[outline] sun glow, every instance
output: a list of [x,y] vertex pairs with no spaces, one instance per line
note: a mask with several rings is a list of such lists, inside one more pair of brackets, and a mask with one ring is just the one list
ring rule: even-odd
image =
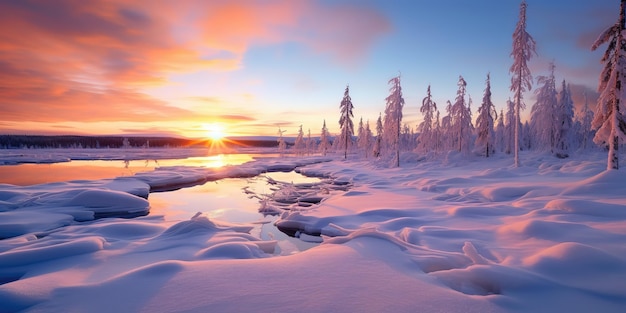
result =
[[212,124],[207,124],[203,125],[204,130],[205,129],[207,138],[213,141],[222,141],[226,135],[225,130],[225,129],[222,125],[214,123],[210,123]]

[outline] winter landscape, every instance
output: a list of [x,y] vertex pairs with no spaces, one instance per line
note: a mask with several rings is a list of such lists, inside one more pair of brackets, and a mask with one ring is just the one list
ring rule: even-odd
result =
[[[0,32],[0,263],[0,313],[9,312],[625,312],[626,306],[626,177],[624,173],[626,118],[622,82],[626,80],[626,1],[486,1],[476,4],[453,0],[438,3],[354,1],[233,1],[131,2],[117,1],[0,2],[0,27],[23,32]],[[461,31],[468,32],[467,41],[451,39]]]

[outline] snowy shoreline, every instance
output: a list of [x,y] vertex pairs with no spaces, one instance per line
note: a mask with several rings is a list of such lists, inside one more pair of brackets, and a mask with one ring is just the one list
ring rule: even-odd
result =
[[[237,166],[214,169],[183,167],[168,167],[118,179],[58,183],[25,187],[0,184],[0,233],[14,235],[0,241],[0,312],[89,311],[159,312],[190,311],[322,312],[377,311],[517,312],[588,311],[621,312],[626,305],[626,248],[623,244],[626,240],[626,178],[617,171],[605,171],[606,154],[594,153],[563,160],[541,154],[521,153],[522,167],[514,168],[508,154],[488,159],[450,154],[444,161],[405,162],[400,168],[385,168],[370,161],[315,157],[263,158]],[[179,187],[227,177],[252,177],[271,170],[294,170],[309,176],[330,177],[351,187],[309,207],[283,212],[276,224],[322,234],[323,244],[294,255],[271,257],[277,242],[248,235],[250,225],[234,225],[197,216],[185,221],[165,222],[162,217],[149,215],[130,219],[110,218],[91,220],[97,212],[137,212],[149,207],[144,197],[152,190]]]

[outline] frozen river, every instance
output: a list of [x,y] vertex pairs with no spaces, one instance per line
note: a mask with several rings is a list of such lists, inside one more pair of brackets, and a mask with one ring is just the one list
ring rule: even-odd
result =
[[23,186],[38,184],[76,180],[91,180],[130,176],[142,172],[148,172],[160,167],[173,166],[190,166],[216,168],[228,165],[238,165],[252,160],[257,155],[251,154],[218,154],[220,155],[202,156],[173,159],[118,160],[76,160],[66,161],[54,159],[43,162],[37,162],[37,160],[27,160],[32,162],[7,165],[0,165],[0,183],[4,183]]
[[[166,221],[175,221],[186,220],[200,212],[210,219],[230,223],[241,223],[255,225],[250,234],[264,240],[278,240],[278,254],[291,254],[314,246],[318,243],[304,241],[288,236],[277,229],[274,225],[278,213],[269,214],[259,212],[263,199],[277,190],[276,182],[287,184],[313,184],[320,183],[321,179],[308,177],[292,171],[265,173],[251,178],[226,178],[165,192],[151,192],[148,198],[150,205],[150,215],[162,215]],[[184,166],[206,168],[218,168],[230,165],[239,165],[252,160],[256,157],[268,157],[268,155],[244,154],[219,154],[221,155],[204,156],[175,159],[119,160],[75,160],[51,163],[25,163],[0,166],[0,183],[25,186],[58,182],[85,180],[93,180],[132,176],[138,173],[151,172],[163,167]]]

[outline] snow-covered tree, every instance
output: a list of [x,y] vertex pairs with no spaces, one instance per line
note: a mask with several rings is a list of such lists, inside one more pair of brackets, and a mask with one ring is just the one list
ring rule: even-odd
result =
[[279,136],[277,142],[278,140],[278,150],[280,155],[282,156],[286,152],[287,146],[285,141],[283,137],[283,133],[286,131],[281,130],[280,126],[279,125],[278,136]]
[[421,152],[427,152],[433,150],[434,148],[433,128],[435,113],[437,110],[436,103],[433,101],[431,93],[431,86],[429,85],[427,89],[427,96],[423,99],[422,104],[420,111],[423,116],[423,121],[419,124],[418,129],[419,134],[418,141],[418,145],[417,149]]
[[402,118],[402,110],[405,102],[402,94],[402,90],[400,80],[400,75],[389,80],[390,88],[390,95],[386,99],[386,108],[385,110],[383,138],[385,147],[395,152],[394,162],[396,167],[400,167],[400,160],[399,156],[400,152],[400,138]]
[[341,131],[339,139],[338,149],[344,148],[344,159],[347,159],[347,152],[350,147],[354,133],[354,125],[352,120],[353,114],[353,106],[349,92],[349,86],[346,86],[343,99],[340,104],[340,118],[339,122]]
[[440,114],[439,110],[436,110],[434,123],[433,130],[433,144],[434,142],[433,148],[435,152],[440,152],[442,149],[442,132],[440,118]]
[[520,165],[519,158],[520,119],[520,111],[526,107],[522,101],[523,98],[522,93],[531,89],[532,85],[532,77],[527,64],[533,54],[536,54],[535,48],[536,44],[534,40],[526,30],[526,2],[522,0],[520,7],[519,21],[513,34],[513,48],[511,54],[514,60],[513,65],[509,68],[512,75],[511,82],[511,90],[514,94],[515,104],[514,116],[515,120],[514,127],[514,163],[516,167]]
[[122,144],[122,148],[131,148],[131,146],[130,142],[128,138],[124,138]]
[[378,157],[381,155],[382,151],[382,144],[383,132],[382,117],[380,113],[376,124],[376,130],[377,134],[375,140],[373,149],[373,153],[374,157]]
[[[341,141],[339,137],[335,137],[332,141],[331,145],[331,149],[329,150],[335,151],[340,151]],[[329,136],[330,139],[333,136]]]
[[576,116],[576,119],[579,124],[579,129],[578,127],[580,137],[581,149],[586,150],[589,145],[589,141],[592,135],[591,127],[591,123],[593,119],[593,112],[589,108],[587,95],[588,94],[584,93],[584,103],[580,110]]
[[563,79],[562,86],[555,112],[555,133],[554,131],[555,139],[554,138],[555,146],[555,153],[557,157],[567,157],[570,148],[571,134],[570,132],[572,128],[574,112],[573,105],[573,101],[571,97],[571,90]]
[[365,154],[365,158],[368,158],[368,153],[371,148],[373,141],[373,135],[371,129],[370,130],[369,120],[368,120],[365,125],[365,131],[364,129],[365,134],[362,140],[358,143],[359,147],[363,150]]
[[497,113],[494,105],[491,99],[491,92],[490,75],[487,73],[486,85],[481,105],[478,110],[478,115],[476,123],[477,135],[475,146],[477,150],[481,151],[481,153],[488,157],[495,151],[494,144],[495,140],[494,131],[494,119],[497,118]]
[[504,130],[505,136],[505,153],[509,154],[512,153],[515,148],[515,142],[514,144],[515,136],[515,125],[516,121],[515,116],[515,103],[509,99],[507,102],[507,108],[505,128]]
[[471,118],[471,111],[469,103],[466,104],[465,95],[466,97],[466,83],[462,76],[459,76],[457,95],[455,99],[455,103],[452,105],[450,113],[451,119],[451,131],[456,148],[460,152],[468,154],[470,150],[470,140],[473,129]]
[[306,145],[306,154],[310,156],[311,152],[315,150],[315,143],[312,139],[311,136],[311,132],[309,127],[307,134]]
[[555,111],[557,107],[557,94],[554,73],[555,66],[553,62],[550,63],[550,76],[539,76],[536,83],[542,85],[535,92],[536,96],[536,100],[531,109],[531,127],[533,135],[533,146],[540,150],[548,151],[553,151],[555,145],[554,141],[555,123]]
[[532,133],[530,125],[528,121],[525,121],[521,128],[521,141],[520,146],[521,150],[530,150],[532,146],[532,142],[531,136],[532,138]]
[[503,110],[501,110],[500,116],[499,116],[497,125],[495,129],[495,142],[496,150],[503,152],[505,151],[506,141],[504,121],[505,116]]
[[626,81],[626,40],[625,36],[626,28],[626,0],[621,0],[619,20],[615,24],[606,29],[594,43],[591,49],[595,50],[605,43],[609,44],[601,60],[606,65],[600,75],[598,90],[600,94],[592,123],[592,127],[597,130],[594,140],[596,144],[608,145],[609,149],[608,153],[607,170],[619,169],[619,145],[626,140],[626,107],[624,103],[624,90],[622,86]]
[[298,156],[303,154],[306,147],[306,145],[304,139],[304,133],[302,127],[302,125],[300,125],[297,137],[294,144],[294,148],[295,152]]
[[446,108],[447,115],[441,119],[441,143],[443,151],[448,151],[454,148],[454,143],[453,139],[454,135],[452,132],[452,104],[448,99],[447,103]]
[[319,151],[324,157],[331,146],[330,141],[329,143],[330,138],[328,130],[326,124],[325,119],[323,122],[323,126],[321,130],[320,137],[320,142],[318,148]]
[[414,141],[415,143],[415,134],[413,130],[409,125],[405,123],[402,128],[400,138],[400,149],[404,151],[408,151],[413,150],[415,146]]
[[361,143],[364,139],[365,135],[365,130],[362,116],[359,121],[359,124],[357,130],[357,140],[356,138],[357,147],[360,151],[362,147],[361,144]]

